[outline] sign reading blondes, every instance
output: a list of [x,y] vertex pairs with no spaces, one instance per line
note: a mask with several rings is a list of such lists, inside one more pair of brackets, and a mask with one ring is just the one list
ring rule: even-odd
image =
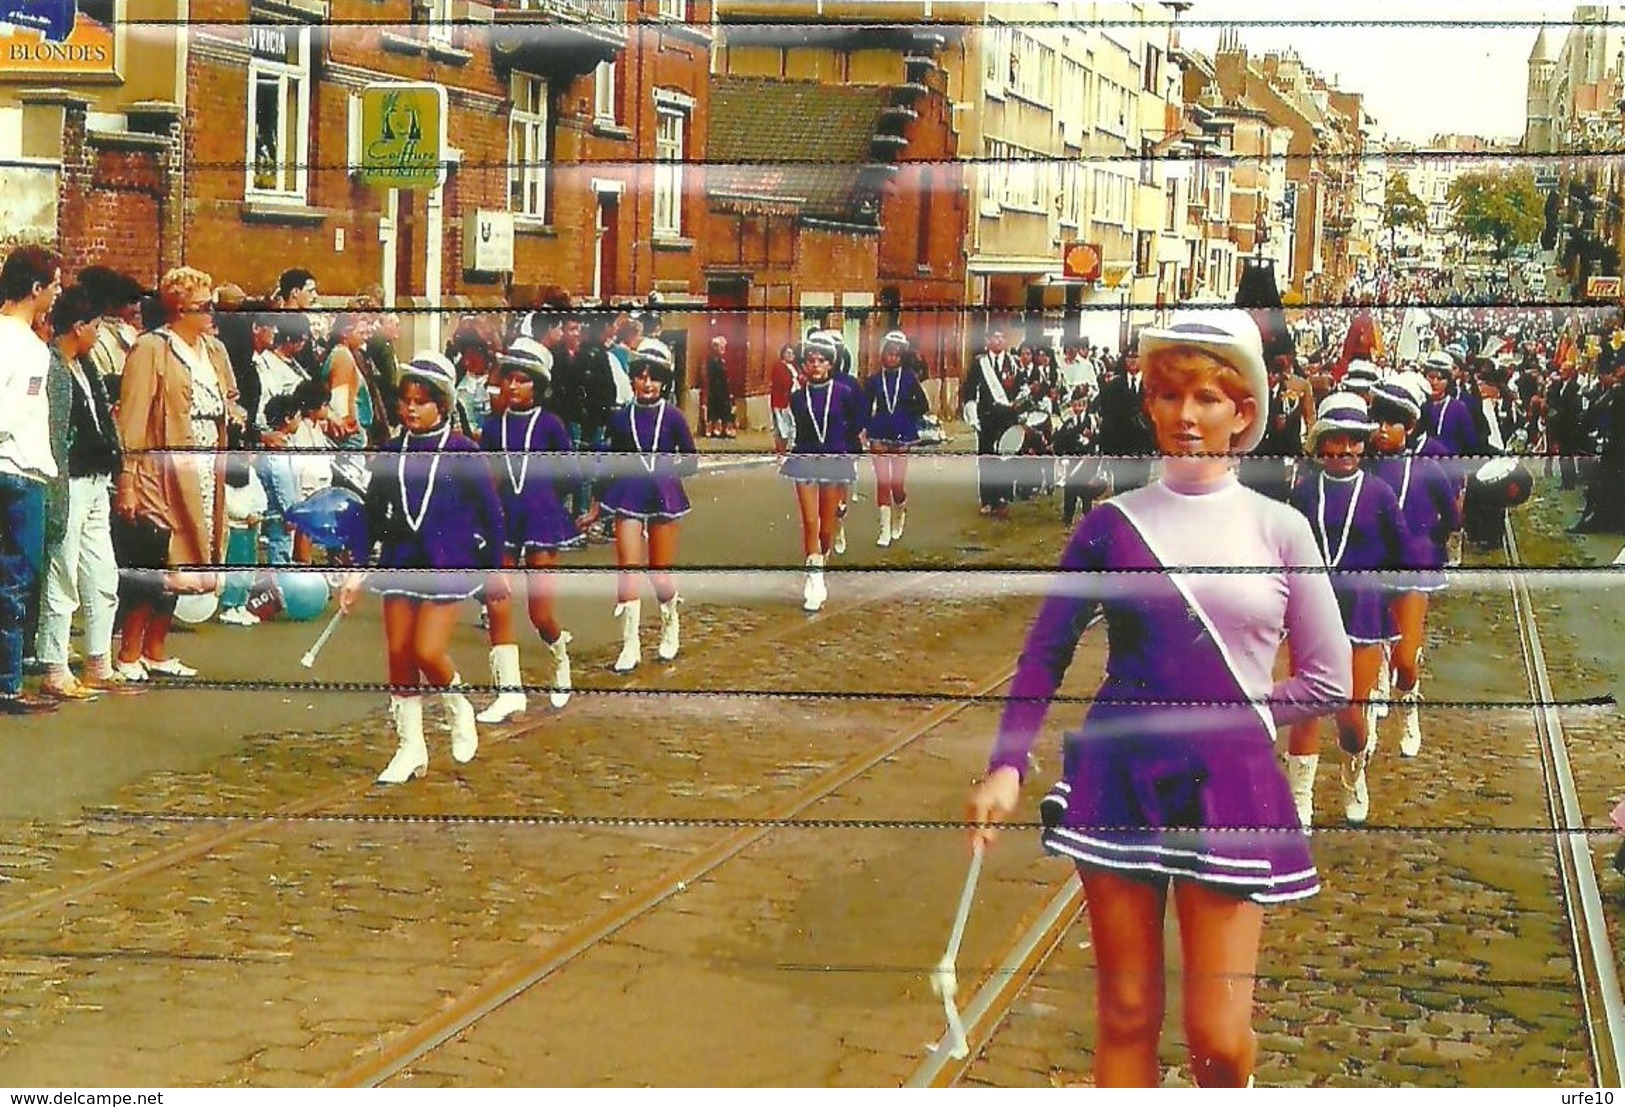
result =
[[115,0],[0,0],[0,81],[27,81],[69,78],[118,78],[114,9]]
[[443,85],[418,82],[381,82],[367,85],[361,94],[360,181],[373,187],[401,189],[432,189],[444,184],[447,143],[447,93]]

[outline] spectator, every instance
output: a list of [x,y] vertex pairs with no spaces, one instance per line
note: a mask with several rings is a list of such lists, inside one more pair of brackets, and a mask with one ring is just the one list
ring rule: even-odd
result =
[[726,353],[727,339],[722,334],[711,338],[711,352],[706,363],[706,393],[705,398],[706,433],[709,438],[736,437],[733,401],[730,391]]
[[265,540],[268,564],[274,566],[293,565],[293,528],[285,522],[286,511],[301,500],[294,457],[288,451],[290,442],[300,421],[300,402],[293,394],[274,396],[266,403],[265,416],[269,430],[262,438],[262,451],[258,458],[258,473],[267,498],[261,530]]
[[[88,354],[99,338],[99,305],[82,285],[66,290],[52,310],[54,368],[59,369],[70,387],[64,410],[66,448],[61,473],[66,485],[65,517],[59,538],[52,546],[44,588],[36,654],[47,671],[41,693],[62,700],[92,699],[98,690],[122,690],[127,686],[112,669],[112,637],[117,615],[119,576],[111,538],[110,489],[123,460],[108,398]],[[85,678],[77,681],[69,670],[68,641],[74,613],[82,607],[85,612]]]
[[22,668],[28,600],[38,587],[44,556],[45,483],[57,475],[48,433],[49,415],[46,385],[51,360],[50,352],[33,328],[50,311],[61,289],[60,257],[40,247],[25,246],[14,249],[0,266],[0,714],[23,715],[53,710],[56,701],[22,691]]
[[143,288],[133,277],[104,268],[93,267],[81,271],[79,283],[90,291],[97,304],[102,317],[90,358],[116,411],[120,380],[127,355],[141,333]]
[[138,339],[126,363],[117,428],[127,452],[114,506],[129,535],[130,566],[155,571],[126,578],[121,587],[124,614],[117,670],[127,681],[145,681],[152,675],[194,677],[198,670],[167,654],[167,636],[173,619],[175,593],[213,590],[214,574],[187,570],[221,563],[225,551],[223,456],[180,451],[215,450],[226,443],[228,408],[236,387],[223,346],[210,340],[215,328],[212,278],[199,270],[184,267],[170,270],[159,283],[166,325]]
[[332,343],[324,363],[321,378],[330,391],[330,436],[340,449],[358,451],[367,449],[375,414],[374,396],[363,366],[365,345],[373,330],[370,317],[360,313],[347,311],[339,314],[334,321],[331,332]]

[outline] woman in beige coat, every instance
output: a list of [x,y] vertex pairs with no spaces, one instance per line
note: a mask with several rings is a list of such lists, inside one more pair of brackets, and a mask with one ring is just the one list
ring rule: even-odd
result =
[[208,592],[216,587],[215,574],[199,568],[223,563],[227,531],[224,521],[224,454],[195,451],[225,449],[229,414],[235,406],[236,384],[224,346],[214,339],[213,290],[209,275],[188,267],[166,272],[159,287],[166,325],[139,338],[129,352],[121,386],[118,424],[125,451],[125,467],[118,481],[115,509],[131,533],[150,546],[138,567],[167,572],[130,572],[131,565],[122,565],[123,628],[117,667],[126,680],[147,680],[150,674],[175,677],[196,676],[196,670],[166,653],[166,639],[173,617],[176,593]]

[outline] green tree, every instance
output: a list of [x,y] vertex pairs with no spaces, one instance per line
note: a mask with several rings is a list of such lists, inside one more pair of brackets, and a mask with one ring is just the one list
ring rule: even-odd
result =
[[1531,170],[1479,170],[1462,174],[1451,183],[1447,196],[1453,208],[1452,229],[1466,240],[1493,243],[1497,257],[1504,259],[1516,245],[1535,242],[1544,226],[1544,206]]
[[1405,176],[1396,171],[1389,174],[1386,184],[1382,215],[1382,225],[1388,229],[1390,238],[1389,247],[1391,256],[1395,251],[1395,235],[1398,229],[1408,227],[1425,228],[1427,215],[1426,205],[1412,190]]

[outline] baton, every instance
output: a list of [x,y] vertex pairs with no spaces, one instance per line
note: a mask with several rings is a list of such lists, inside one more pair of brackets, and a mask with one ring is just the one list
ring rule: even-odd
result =
[[345,613],[341,608],[334,613],[311,648],[301,657],[301,665],[308,669],[313,667],[319,654],[337,628]]
[[971,905],[979,878],[984,854],[982,845],[978,844],[975,848],[959,903],[953,927],[946,951],[932,973],[932,989],[942,998],[948,1025],[947,1045],[952,1059],[961,1060],[969,1055],[968,1038],[956,1003],[957,987],[956,962]]

